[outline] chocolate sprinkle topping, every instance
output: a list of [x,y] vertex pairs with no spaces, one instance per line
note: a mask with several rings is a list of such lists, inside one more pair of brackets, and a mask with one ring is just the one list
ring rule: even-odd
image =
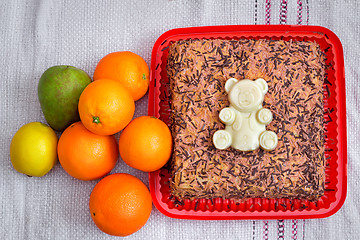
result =
[[[306,41],[269,40],[265,39],[254,40],[250,39],[228,40],[215,39],[209,40],[191,39],[176,42],[170,45],[166,70],[170,83],[171,128],[174,140],[174,150],[171,162],[171,194],[180,199],[208,199],[221,198],[239,199],[254,198],[296,198],[314,201],[321,197],[325,192],[333,189],[324,189],[325,169],[324,151],[332,151],[324,148],[324,127],[323,84],[326,79],[325,55],[317,43]],[[212,143],[212,136],[216,130],[225,128],[218,118],[219,111],[229,105],[224,87],[225,82],[229,77],[254,79],[261,77],[267,81],[269,88],[264,100],[264,106],[273,112],[273,120],[266,128],[275,132],[279,140],[277,148],[272,151],[259,150],[248,152],[241,152],[233,149],[219,150],[215,149]],[[287,204],[280,204],[282,208],[287,208]],[[330,117],[327,121],[333,121]],[[279,207],[277,202],[275,208]]]

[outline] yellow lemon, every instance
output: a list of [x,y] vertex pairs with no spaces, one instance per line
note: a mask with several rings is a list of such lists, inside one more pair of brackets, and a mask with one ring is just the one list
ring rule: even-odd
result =
[[57,144],[58,138],[54,131],[48,125],[38,122],[31,122],[21,127],[14,135],[10,145],[10,158],[14,168],[21,173],[31,176],[41,177],[49,172],[57,162]]

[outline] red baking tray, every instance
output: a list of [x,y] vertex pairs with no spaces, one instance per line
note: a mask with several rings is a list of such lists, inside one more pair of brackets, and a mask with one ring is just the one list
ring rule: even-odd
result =
[[327,63],[331,66],[327,71],[328,78],[323,87],[324,91],[325,156],[327,163],[326,172],[325,195],[315,202],[297,199],[271,199],[259,198],[247,199],[240,203],[233,200],[219,198],[215,199],[208,199],[182,200],[171,195],[169,182],[170,177],[166,167],[149,174],[150,189],[153,201],[158,210],[169,217],[183,219],[223,220],[228,219],[297,219],[320,218],[327,217],[337,212],[345,202],[347,187],[347,161],[346,128],[345,85],[343,52],[341,42],[335,34],[324,27],[314,26],[270,25],[234,25],[230,26],[211,26],[174,29],[166,32],[158,38],[153,48],[152,54],[150,80],[148,114],[159,118],[169,124],[168,81],[165,70],[169,44],[170,46],[173,41],[197,38],[206,39],[214,38],[229,39],[252,38],[256,39],[265,38],[291,40],[304,40],[317,41],[327,56]]

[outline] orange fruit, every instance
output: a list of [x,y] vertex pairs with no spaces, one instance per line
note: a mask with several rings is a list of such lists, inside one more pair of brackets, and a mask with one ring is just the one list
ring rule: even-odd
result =
[[75,123],[66,128],[60,137],[58,144],[58,156],[60,164],[68,174],[75,178],[82,180],[92,180],[100,178],[109,173],[114,167],[117,161],[119,155],[117,142],[115,136],[104,136],[95,134],[87,130],[80,121]]
[[120,51],[118,52],[114,52],[107,55],[100,60],[95,69],[93,79],[96,80],[105,78],[117,80],[121,82],[128,90],[132,96],[135,101],[143,97],[146,93],[148,89],[149,85],[149,69],[147,64],[144,59],[140,56],[134,53],[127,51]]
[[123,173],[116,173],[103,178],[94,188],[90,196],[89,205],[91,217],[99,229],[108,234],[118,236],[127,236],[136,232],[144,226],[150,216],[152,208],[152,200],[149,190],[143,182],[137,178],[129,174]]
[[141,116],[131,121],[121,134],[119,140],[119,149],[121,157],[126,164],[132,167],[145,172],[151,172],[159,169],[164,166],[171,156],[172,148],[172,138],[171,133],[167,125],[159,119],[149,116]]
[[108,79],[100,79],[102,80],[95,81],[89,84],[84,90],[80,96],[78,107],[80,118],[85,127],[92,132],[101,135],[112,135],[120,131],[130,122],[133,117],[135,109],[135,104],[130,94],[120,82]]

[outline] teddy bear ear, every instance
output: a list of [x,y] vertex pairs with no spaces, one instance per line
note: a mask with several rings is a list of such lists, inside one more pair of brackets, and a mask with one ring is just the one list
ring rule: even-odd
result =
[[238,81],[238,80],[234,78],[231,78],[227,80],[225,84],[225,90],[228,94],[229,93],[231,89]]
[[260,85],[260,87],[264,94],[268,91],[268,86],[267,82],[263,79],[261,78],[259,78],[255,80],[256,83],[259,87]]

